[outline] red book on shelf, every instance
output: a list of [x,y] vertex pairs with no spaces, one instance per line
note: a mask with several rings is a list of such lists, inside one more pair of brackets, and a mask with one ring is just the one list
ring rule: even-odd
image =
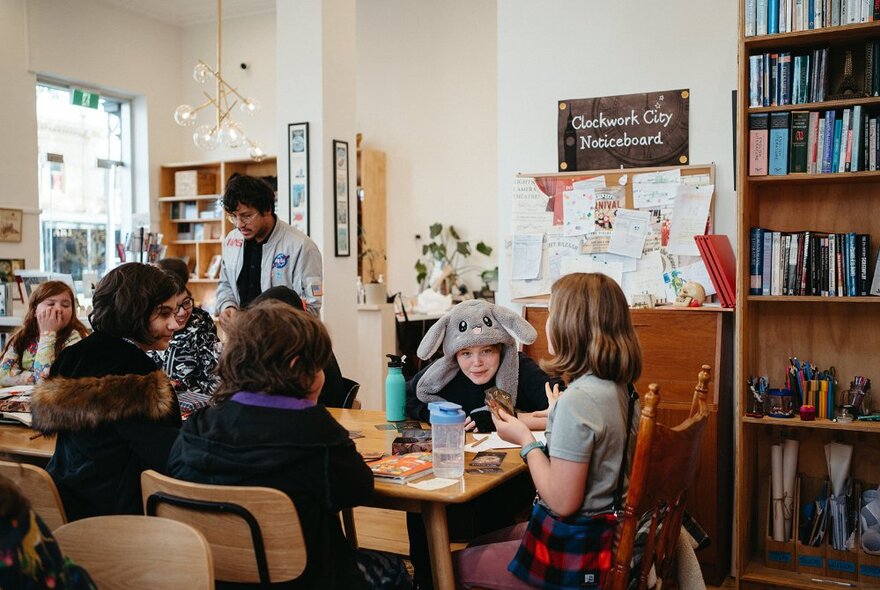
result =
[[708,267],[714,266],[715,272],[710,271],[710,276],[715,284],[716,290],[719,294],[723,307],[734,307],[736,298],[736,259],[728,237],[722,234],[712,234],[696,236],[694,237],[701,252],[705,251],[704,260]]
[[701,258],[706,268],[715,290],[718,301],[725,308],[729,303],[727,293],[723,288],[716,262],[712,257],[705,242],[701,241],[696,241]]

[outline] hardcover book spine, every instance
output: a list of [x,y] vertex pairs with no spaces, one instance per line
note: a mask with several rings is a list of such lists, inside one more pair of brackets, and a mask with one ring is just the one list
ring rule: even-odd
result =
[[826,111],[823,144],[822,173],[830,173],[832,169],[833,159],[833,150],[835,119],[835,111]]
[[762,269],[762,284],[761,295],[771,295],[771,290],[773,254],[773,232],[764,229],[763,234],[763,252]]
[[746,0],[745,11],[745,36],[754,36],[756,33],[756,4],[757,0]]
[[767,113],[754,113],[749,115],[750,128],[749,135],[749,176],[762,176],[767,175],[768,171],[769,116]]
[[750,284],[749,295],[761,295],[762,291],[763,248],[763,230],[760,228],[751,228],[750,233]]
[[768,0],[767,17],[767,34],[774,34],[779,33],[779,0]]
[[833,173],[838,171],[838,168],[840,156],[841,130],[842,130],[842,120],[839,119],[835,121],[833,140],[832,163],[831,168],[829,171]]
[[768,5],[767,0],[756,0],[756,35],[764,35],[768,34]]
[[860,170],[862,162],[861,157],[862,151],[861,147],[863,130],[862,113],[862,108],[860,105],[853,108],[852,119],[852,133],[850,170],[856,172]]
[[807,159],[808,163],[807,170],[810,173],[816,173],[816,163],[818,142],[819,126],[819,113],[815,111],[809,113],[809,123],[807,149]]
[[761,55],[749,56],[750,71],[749,78],[749,91],[750,106],[754,107],[758,107],[762,106],[762,71],[763,58]]
[[770,175],[786,175],[788,171],[789,122],[789,112],[775,112],[770,114],[769,153],[769,169],[768,171]]
[[791,114],[791,134],[790,157],[790,171],[793,173],[803,173],[807,172],[807,138],[810,114],[808,111],[796,111]]
[[777,296],[782,294],[782,273],[781,273],[783,254],[783,239],[780,231],[773,231],[772,253],[773,263],[772,267],[771,288],[771,295]]

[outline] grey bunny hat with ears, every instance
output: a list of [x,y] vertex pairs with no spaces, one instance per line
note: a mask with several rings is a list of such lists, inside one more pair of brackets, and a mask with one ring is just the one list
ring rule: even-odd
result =
[[455,376],[460,369],[455,356],[461,350],[474,346],[503,344],[500,366],[495,376],[496,387],[510,393],[515,407],[518,387],[519,361],[515,338],[526,344],[532,344],[537,336],[536,330],[520,316],[511,310],[482,300],[469,300],[456,305],[432,326],[421,341],[416,354],[422,359],[429,360],[442,344],[444,356],[429,366],[417,384],[417,398],[425,403],[445,400],[437,395]]

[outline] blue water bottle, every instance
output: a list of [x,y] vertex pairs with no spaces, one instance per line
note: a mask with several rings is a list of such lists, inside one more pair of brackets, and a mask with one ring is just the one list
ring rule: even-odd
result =
[[405,358],[390,354],[386,354],[389,359],[388,366],[388,372],[385,384],[385,393],[386,419],[389,421],[402,421],[406,418],[405,413],[406,383],[402,373],[403,363]]

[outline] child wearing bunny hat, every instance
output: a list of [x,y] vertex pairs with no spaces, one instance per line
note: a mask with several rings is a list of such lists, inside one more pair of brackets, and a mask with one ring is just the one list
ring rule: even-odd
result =
[[544,411],[548,406],[545,383],[559,383],[549,378],[527,355],[517,352],[516,340],[526,344],[534,342],[537,335],[535,329],[520,316],[508,309],[482,300],[469,300],[456,305],[429,329],[419,346],[417,353],[420,358],[428,361],[442,345],[443,356],[415,375],[407,384],[407,413],[410,418],[428,422],[427,403],[434,401],[448,401],[459,404],[469,417],[468,426],[486,433],[495,429],[485,403],[485,391],[493,385],[509,393],[516,410],[524,412]]

